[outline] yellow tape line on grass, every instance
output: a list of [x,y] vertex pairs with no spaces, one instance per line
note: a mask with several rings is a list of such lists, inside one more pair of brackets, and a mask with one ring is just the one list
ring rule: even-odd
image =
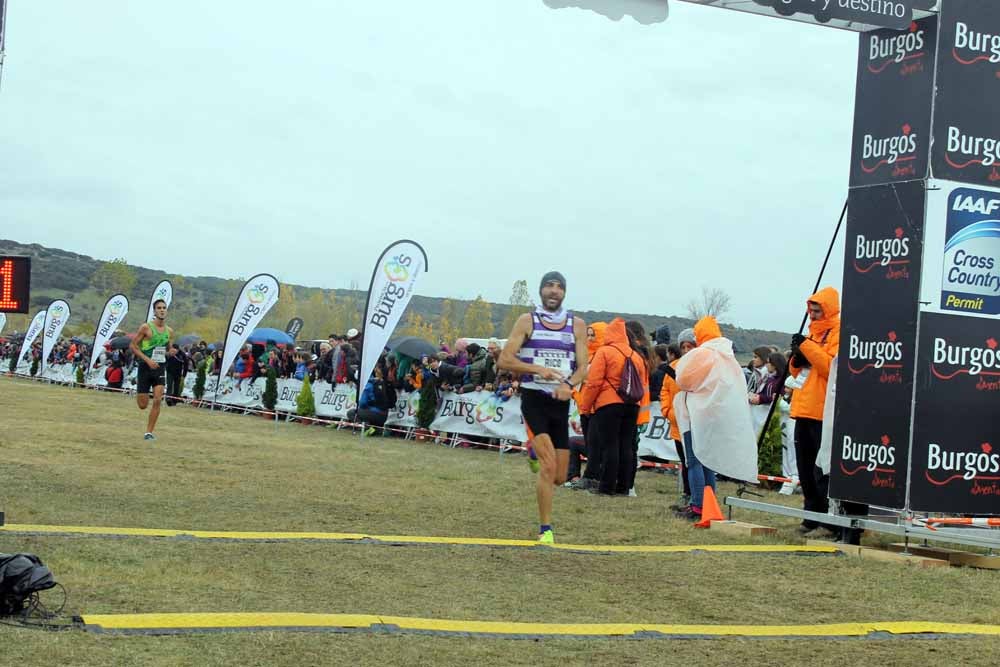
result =
[[[132,536],[181,538],[271,541],[318,540],[329,541],[354,542],[365,540],[372,543],[404,544],[463,545],[539,548],[539,544],[535,541],[485,538],[409,536],[382,536],[356,533],[214,531],[103,527],[8,524],[0,528],[0,533],[26,534],[81,535],[124,537]],[[782,553],[835,554],[840,551],[833,546],[769,545],[590,545],[554,544],[543,548],[579,552],[624,553],[684,553],[696,551],[724,553]]]
[[287,613],[195,613],[180,614],[85,615],[81,618],[87,629],[98,632],[153,634],[157,632],[280,629],[368,630],[372,632],[415,632],[447,635],[456,634],[472,634],[517,637],[619,637],[640,636],[649,638],[664,637],[863,637],[880,634],[897,635],[919,634],[930,635],[1000,636],[1000,625],[986,625],[930,622],[882,622],[800,625],[686,625],[629,623],[619,624],[554,624],[433,619],[371,615]]

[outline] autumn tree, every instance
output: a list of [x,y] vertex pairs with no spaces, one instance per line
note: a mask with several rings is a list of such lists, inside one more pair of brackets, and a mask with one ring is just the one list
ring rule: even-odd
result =
[[458,325],[458,314],[456,304],[450,299],[443,299],[437,329],[440,339],[450,346],[454,345],[456,338],[461,335]]
[[713,316],[717,319],[721,319],[730,310],[731,304],[730,296],[723,290],[718,288],[710,288],[703,286],[701,292],[701,299],[691,299],[686,306],[688,315],[692,319],[697,320],[709,315]]
[[462,322],[462,335],[474,338],[487,338],[493,336],[494,330],[491,307],[480,295],[468,306],[464,315]]
[[105,262],[92,274],[90,281],[92,287],[102,296],[109,296],[115,293],[130,295],[137,282],[137,276],[135,270],[129,266],[124,258],[118,258]]
[[406,318],[399,328],[398,333],[399,337],[406,336],[414,336],[430,342],[437,341],[436,332],[432,323],[424,320],[422,316],[413,312],[409,312]]
[[510,307],[507,312],[501,325],[502,335],[506,336],[512,329],[518,318],[523,314],[532,310],[534,306],[529,293],[526,280],[518,280],[513,284],[512,291],[509,301]]

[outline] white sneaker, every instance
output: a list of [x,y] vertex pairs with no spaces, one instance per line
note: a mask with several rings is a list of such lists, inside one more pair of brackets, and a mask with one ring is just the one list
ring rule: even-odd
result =
[[628,497],[633,497],[631,498],[637,497],[637,493],[635,489],[635,487],[631,487],[628,493]]
[[149,441],[155,441],[156,439],[155,435],[152,433],[148,432],[144,434],[144,440]]
[[779,494],[784,495],[792,495],[795,487],[794,483],[790,482],[784,482],[779,490]]

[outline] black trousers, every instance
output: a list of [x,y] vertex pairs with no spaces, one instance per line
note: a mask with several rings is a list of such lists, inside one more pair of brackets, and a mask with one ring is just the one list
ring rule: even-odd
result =
[[578,438],[571,438],[569,452],[570,452],[567,476],[568,481],[581,476],[582,458],[586,456],[586,445],[584,441],[582,444]]
[[[814,512],[825,513],[829,510],[828,491],[829,479],[816,464],[821,441],[822,421],[798,417],[795,423],[794,439],[797,461],[797,467],[804,499],[803,509]],[[802,523],[806,527],[815,528],[825,524],[806,518]]]
[[594,429],[594,420],[592,415],[581,415],[581,426],[584,433],[587,464],[583,476],[584,477],[595,482],[599,481],[601,474],[602,451],[599,446],[599,440]]
[[680,474],[682,478],[684,495],[690,497],[691,493],[689,480],[688,480],[684,446],[681,440],[675,440],[674,442],[677,453],[679,457],[680,467]]
[[623,494],[628,492],[630,480],[634,480],[635,470],[635,433],[639,406],[617,403],[604,406],[595,412],[591,426],[592,432],[602,453],[602,463],[598,490],[603,493],[612,494]]
[[182,390],[182,375],[178,374],[167,373],[166,380],[167,378],[165,392],[167,405],[173,405],[180,399]]

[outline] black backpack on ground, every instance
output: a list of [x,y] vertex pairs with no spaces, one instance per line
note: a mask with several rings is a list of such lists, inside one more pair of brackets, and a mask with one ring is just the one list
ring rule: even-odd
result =
[[0,554],[0,617],[18,615],[24,611],[26,602],[32,594],[53,588],[57,585],[51,572],[36,555],[24,553],[16,554]]

